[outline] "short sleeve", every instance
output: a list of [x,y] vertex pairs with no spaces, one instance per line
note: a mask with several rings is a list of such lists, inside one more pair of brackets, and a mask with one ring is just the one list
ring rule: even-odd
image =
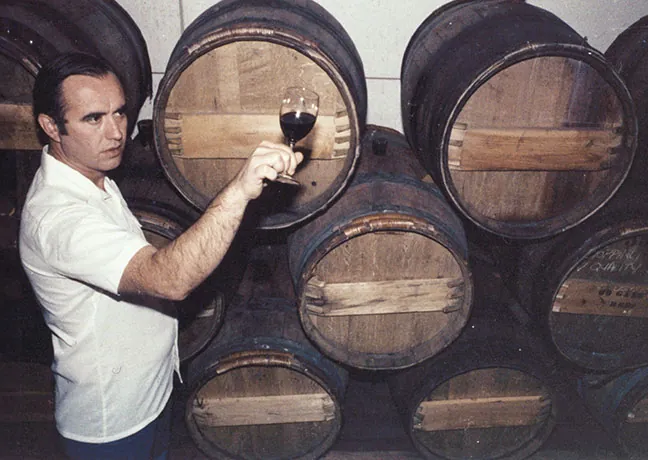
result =
[[43,255],[54,271],[60,274],[83,282],[114,294],[118,294],[119,283],[127,264],[138,251],[149,244],[139,228],[135,231],[130,228],[119,225],[108,216],[102,214],[101,210],[89,206],[72,205],[51,210],[39,223],[37,240]]

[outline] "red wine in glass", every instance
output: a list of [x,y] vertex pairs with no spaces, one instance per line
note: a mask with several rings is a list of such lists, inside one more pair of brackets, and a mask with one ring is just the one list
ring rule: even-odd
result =
[[308,89],[300,87],[289,87],[285,91],[280,110],[280,122],[281,128],[291,148],[294,148],[295,143],[305,137],[312,129],[316,121],[319,108],[319,98],[318,94]]
[[[294,149],[295,143],[304,138],[312,129],[315,124],[317,118],[319,107],[319,98],[318,94],[308,89],[301,87],[290,87],[285,90],[280,110],[280,125],[283,133],[291,148]],[[276,180],[280,182],[299,185],[299,182],[289,176],[280,173]]]
[[291,111],[283,114],[280,117],[280,125],[285,137],[287,138],[291,147],[298,141],[305,137],[310,132],[314,125],[317,117],[311,113]]

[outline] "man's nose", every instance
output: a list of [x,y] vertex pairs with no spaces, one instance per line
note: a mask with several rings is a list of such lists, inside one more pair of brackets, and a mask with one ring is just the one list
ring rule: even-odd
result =
[[123,116],[110,117],[108,122],[107,131],[107,137],[111,139],[121,140],[124,137],[126,128],[126,118],[122,115]]

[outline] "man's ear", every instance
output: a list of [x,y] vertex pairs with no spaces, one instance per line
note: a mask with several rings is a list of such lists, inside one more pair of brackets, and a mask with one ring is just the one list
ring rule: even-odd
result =
[[58,127],[54,119],[50,116],[46,114],[43,113],[39,114],[37,119],[40,126],[50,139],[56,142],[61,142],[60,133]]

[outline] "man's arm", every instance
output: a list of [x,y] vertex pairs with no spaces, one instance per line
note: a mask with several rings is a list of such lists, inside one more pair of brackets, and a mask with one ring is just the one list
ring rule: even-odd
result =
[[272,180],[276,179],[278,173],[293,174],[297,165],[302,159],[301,153],[296,154],[284,145],[262,142],[257,148],[234,179],[213,200],[200,218],[188,229],[168,245],[158,250],[149,245],[136,253],[128,264],[120,280],[119,289],[120,294],[146,294],[173,300],[182,300],[214,271],[222,260],[235,236],[243,217],[247,204],[261,194],[265,179]]

